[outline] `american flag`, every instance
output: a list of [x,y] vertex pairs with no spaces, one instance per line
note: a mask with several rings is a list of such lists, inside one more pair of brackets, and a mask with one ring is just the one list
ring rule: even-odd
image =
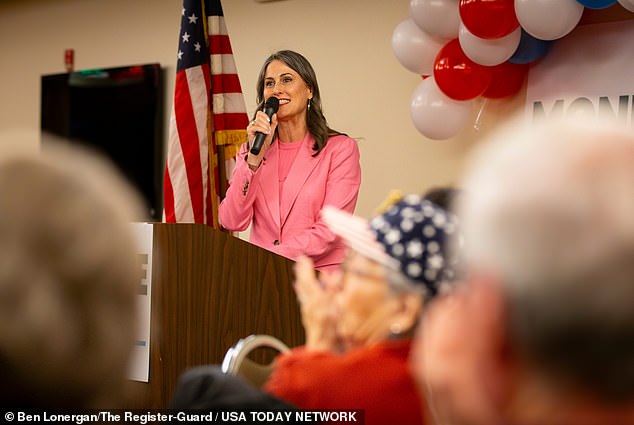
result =
[[183,4],[174,97],[169,129],[168,149],[164,182],[164,221],[170,223],[178,222],[203,223],[219,229],[217,213],[219,201],[224,194],[240,146],[246,139],[246,128],[248,121],[245,105],[220,2],[219,0],[184,0]]

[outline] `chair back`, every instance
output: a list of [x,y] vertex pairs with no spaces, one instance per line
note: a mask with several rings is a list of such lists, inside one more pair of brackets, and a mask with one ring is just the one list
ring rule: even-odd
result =
[[274,361],[264,364],[259,363],[247,357],[251,352],[260,347],[272,348],[280,353],[289,352],[289,347],[280,340],[272,336],[260,334],[261,335],[251,335],[245,338],[239,340],[231,347],[227,350],[221,366],[222,373],[241,376],[255,386],[259,388],[265,383],[272,371],[274,366]]

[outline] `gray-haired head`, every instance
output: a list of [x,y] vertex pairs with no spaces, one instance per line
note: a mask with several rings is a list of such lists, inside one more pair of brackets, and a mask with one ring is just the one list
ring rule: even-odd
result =
[[516,123],[503,130],[478,152],[462,185],[469,196],[463,199],[458,211],[463,225],[466,262],[471,273],[482,271],[496,275],[502,283],[510,317],[509,332],[519,351],[555,386],[572,386],[585,389],[606,399],[619,400],[634,397],[634,133],[609,122],[566,119],[546,123],[527,125]]
[[140,198],[111,166],[93,155],[58,148],[39,154],[0,153],[0,314],[0,374],[3,384],[0,399],[13,406],[48,408],[113,407],[121,405],[112,398],[118,398],[126,376],[128,361],[136,335],[136,294],[139,283],[140,269],[130,222],[141,217]]

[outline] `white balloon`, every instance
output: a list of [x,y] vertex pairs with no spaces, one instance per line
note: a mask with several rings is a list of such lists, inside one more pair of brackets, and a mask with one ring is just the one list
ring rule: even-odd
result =
[[458,37],[459,17],[459,0],[410,0],[410,14],[414,21],[421,29],[430,35],[450,39]]
[[431,75],[433,71],[435,59],[441,48],[446,44],[446,40],[430,36],[419,28],[411,18],[407,18],[396,26],[393,33],[392,40],[392,49],[398,61],[407,69],[420,75]]
[[521,27],[528,33],[534,37],[543,40],[554,40],[563,37],[574,29],[578,23],[584,10],[584,6],[576,0],[515,0],[514,3],[516,15]]
[[462,129],[467,126],[471,118],[473,101],[457,101],[450,98],[441,92],[434,80],[432,76],[423,80],[412,93],[410,107],[410,113],[412,121],[417,130],[423,135],[428,138],[436,140],[447,139],[455,135]]
[[618,0],[618,1],[621,5],[623,7],[629,11],[632,12],[634,12],[634,0]]
[[472,34],[461,21],[459,32],[459,40],[461,48],[469,59],[481,65],[488,66],[494,66],[502,63],[509,59],[516,51],[520,41],[521,35],[521,28],[519,27],[515,30],[504,37],[493,39],[483,39]]

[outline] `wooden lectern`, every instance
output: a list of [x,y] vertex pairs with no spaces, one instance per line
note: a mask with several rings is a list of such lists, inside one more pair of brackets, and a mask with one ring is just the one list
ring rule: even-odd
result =
[[304,332],[301,322],[299,307],[292,286],[293,278],[292,261],[232,236],[203,225],[189,224],[169,224],[155,223],[153,227],[153,256],[151,302],[151,327],[149,383],[130,382],[134,395],[130,408],[159,409],[168,407],[180,373],[189,367],[207,364],[220,364],[226,351],[239,339],[252,334],[268,334],[278,338],[291,347],[304,343]]

